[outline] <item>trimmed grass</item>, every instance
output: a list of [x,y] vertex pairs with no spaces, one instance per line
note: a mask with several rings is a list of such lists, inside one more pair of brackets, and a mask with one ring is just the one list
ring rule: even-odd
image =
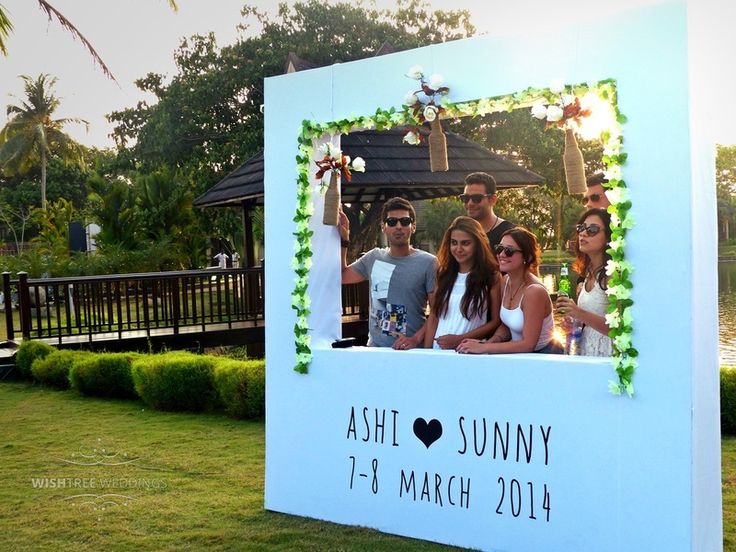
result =
[[[138,401],[99,400],[82,397],[72,392],[60,392],[25,383],[1,383],[0,388],[0,550],[185,550],[266,550],[423,551],[456,549],[416,540],[397,537],[362,528],[349,527],[265,511],[263,505],[265,435],[263,422],[237,421],[215,414],[166,413],[153,411]],[[93,496],[109,494],[107,503]]]
[[724,551],[736,551],[736,437],[732,436],[722,436],[722,489],[724,540]]

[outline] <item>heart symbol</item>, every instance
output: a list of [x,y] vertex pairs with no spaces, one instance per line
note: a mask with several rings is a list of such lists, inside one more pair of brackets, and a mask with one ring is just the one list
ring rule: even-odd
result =
[[414,421],[413,428],[414,433],[420,441],[422,441],[425,445],[428,448],[442,436],[442,425],[439,420],[433,419],[428,422],[423,418],[419,417]]

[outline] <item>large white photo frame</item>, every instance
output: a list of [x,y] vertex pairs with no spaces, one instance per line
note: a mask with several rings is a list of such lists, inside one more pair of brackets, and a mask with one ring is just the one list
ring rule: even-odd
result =
[[[715,263],[715,244],[698,225],[712,214],[714,192],[699,184],[711,182],[701,130],[692,121],[692,109],[703,91],[689,84],[687,10],[681,1],[635,11],[606,22],[605,39],[598,25],[534,37],[478,38],[270,79],[266,83],[266,243],[269,254],[266,277],[267,415],[266,508],[379,529],[384,531],[485,549],[536,550],[709,550],[720,545],[720,492],[715,303],[704,266]],[[605,387],[612,371],[610,359],[574,359],[520,355],[467,357],[427,351],[331,350],[328,344],[339,335],[339,239],[333,227],[322,226],[319,211],[312,218],[314,260],[309,276],[313,358],[308,375],[296,374],[291,297],[297,138],[303,120],[332,121],[373,113],[378,106],[398,106],[409,86],[403,73],[414,63],[445,75],[455,101],[501,96],[562,77],[572,83],[616,79],[621,110],[627,115],[625,148],[631,154],[625,169],[637,225],[627,244],[627,256],[635,267],[635,343],[640,352],[634,399],[611,396]],[[434,441],[427,436],[431,419],[442,423],[443,434]]]

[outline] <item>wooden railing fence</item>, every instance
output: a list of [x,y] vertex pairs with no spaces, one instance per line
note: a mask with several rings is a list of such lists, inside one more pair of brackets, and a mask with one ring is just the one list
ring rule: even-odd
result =
[[[78,277],[31,279],[22,271],[15,280],[8,272],[3,273],[3,288],[7,339],[13,340],[19,332],[23,339],[55,340],[60,344],[67,338],[94,340],[103,334],[121,339],[131,336],[151,336],[152,332],[167,331],[176,335],[184,328],[189,332],[230,329],[264,324],[264,275],[262,267],[256,267]],[[342,286],[343,315],[348,321],[366,320],[368,316],[368,294],[366,284]],[[16,328],[15,311],[19,314],[20,327]]]

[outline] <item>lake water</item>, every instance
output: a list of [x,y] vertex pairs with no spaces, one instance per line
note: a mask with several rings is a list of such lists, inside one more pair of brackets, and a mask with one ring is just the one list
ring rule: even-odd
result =
[[719,327],[719,355],[721,364],[736,365],[736,261],[723,261],[718,263],[718,287]]

